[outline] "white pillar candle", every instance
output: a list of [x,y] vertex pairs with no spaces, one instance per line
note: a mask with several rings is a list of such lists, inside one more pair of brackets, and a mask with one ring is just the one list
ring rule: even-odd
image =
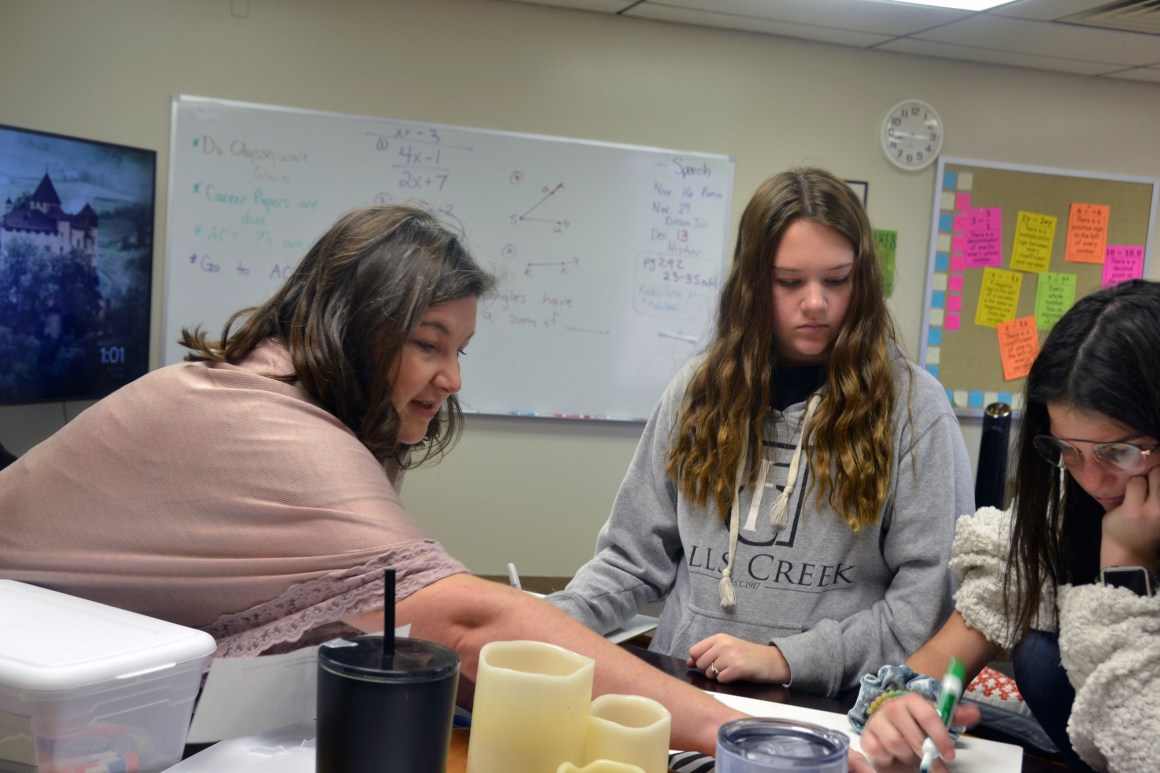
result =
[[612,760],[637,766],[645,773],[667,773],[671,722],[670,712],[659,702],[642,696],[607,694],[596,698],[591,704],[584,762],[600,759]]
[[601,759],[590,762],[581,769],[570,763],[564,763],[557,769],[556,773],[646,773],[641,768],[635,765]]
[[529,641],[489,642],[480,650],[468,751],[466,773],[554,773],[563,762],[582,763],[594,674],[594,660],[554,645]]

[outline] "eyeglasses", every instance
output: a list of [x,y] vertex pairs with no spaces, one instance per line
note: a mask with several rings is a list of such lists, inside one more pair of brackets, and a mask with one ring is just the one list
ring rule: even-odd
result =
[[1099,443],[1082,440],[1064,440],[1048,435],[1039,435],[1033,438],[1033,445],[1049,463],[1057,468],[1076,467],[1082,464],[1083,454],[1076,444],[1090,445],[1090,452],[1095,461],[1106,469],[1115,470],[1130,473],[1137,471],[1151,453],[1160,447],[1160,443],[1153,444],[1149,449],[1127,442]]

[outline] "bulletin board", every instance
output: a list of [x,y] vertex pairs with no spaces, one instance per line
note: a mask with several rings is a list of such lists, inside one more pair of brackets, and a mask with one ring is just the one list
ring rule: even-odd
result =
[[958,415],[979,416],[987,404],[1001,400],[1020,411],[1025,375],[1055,321],[1082,296],[1124,280],[1143,276],[1152,253],[1160,180],[941,157],[936,178],[920,362],[942,383]]
[[719,154],[628,145],[176,95],[173,101],[162,361],[168,365],[185,355],[177,343],[182,328],[200,324],[215,338],[233,311],[261,303],[279,287],[312,243],[346,210],[377,203],[414,203],[436,212],[464,237],[474,256],[497,275],[500,287],[480,300],[475,335],[462,362],[461,404],[466,412],[571,419],[644,421],[678,368],[707,342],[726,261],[734,170],[732,157]]

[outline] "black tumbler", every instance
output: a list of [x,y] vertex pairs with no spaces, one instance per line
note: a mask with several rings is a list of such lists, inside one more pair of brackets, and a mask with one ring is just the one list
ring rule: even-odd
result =
[[1001,509],[1005,507],[1009,434],[1011,418],[1011,409],[1006,403],[996,402],[987,406],[984,413],[977,468],[975,492],[976,507],[992,506]]
[[391,770],[412,773],[444,773],[447,761],[459,670],[459,656],[452,650],[429,641],[395,637],[393,655],[384,653],[384,640],[380,634],[324,643],[318,650],[316,773],[384,773]]

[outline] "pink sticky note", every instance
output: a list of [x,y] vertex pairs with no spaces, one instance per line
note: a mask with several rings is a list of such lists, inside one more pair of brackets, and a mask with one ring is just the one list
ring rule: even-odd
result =
[[948,291],[953,292],[961,292],[963,287],[963,274],[950,274],[948,277]]
[[1102,287],[1106,288],[1128,279],[1141,278],[1143,274],[1143,266],[1144,250],[1142,246],[1126,245],[1107,245],[1102,272]]
[[952,271],[961,272],[965,269],[965,258],[960,254],[953,254],[950,259],[950,268]]
[[966,227],[966,218],[962,215],[954,215],[952,222],[952,230],[960,233],[964,231]]
[[954,311],[956,312],[961,311],[962,305],[962,295],[951,294],[946,297],[946,309],[949,311]]
[[944,321],[944,329],[951,331],[957,331],[960,326],[960,319],[958,314],[947,314]]
[[967,219],[967,226],[964,232],[962,250],[966,257],[967,267],[998,267],[1002,265],[1002,212],[1000,208],[985,208],[968,211],[965,215]]
[[961,253],[966,251],[968,242],[966,236],[952,236],[951,243],[952,251]]
[[967,210],[971,208],[971,195],[967,193],[960,193],[955,195],[955,209],[961,211]]

